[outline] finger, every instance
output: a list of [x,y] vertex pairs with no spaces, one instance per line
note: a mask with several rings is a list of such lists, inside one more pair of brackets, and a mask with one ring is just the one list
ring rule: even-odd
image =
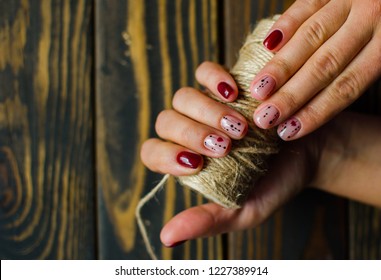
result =
[[176,111],[194,120],[224,132],[234,139],[241,139],[247,131],[248,126],[244,117],[234,110],[227,106],[210,98],[198,91],[192,88],[182,88],[175,93],[173,100],[173,106]]
[[232,102],[237,98],[238,94],[238,89],[234,80],[230,74],[220,65],[212,62],[206,61],[199,65],[197,69],[195,74],[196,78],[199,83],[207,88],[218,98],[224,101],[228,102]]
[[290,40],[297,30],[304,22],[325,5],[330,1],[328,0],[297,0],[292,4],[290,8],[285,11],[275,23],[270,30],[263,43],[268,50],[276,52],[280,49]]
[[203,160],[202,156],[181,146],[157,139],[149,139],[143,143],[141,151],[141,158],[144,164],[152,171],[165,174],[171,174],[175,176],[183,176],[195,174],[199,172],[203,165]]
[[[269,98],[258,107],[254,115],[254,120],[259,127],[266,129],[276,125],[284,121],[309,102],[310,99],[327,86],[339,75],[367,43],[372,35],[372,30],[365,25],[362,20],[357,17],[350,17],[340,30],[326,42],[286,84],[275,94]],[[352,32],[355,27],[362,31],[360,32]],[[348,34],[353,34],[349,39]]]
[[253,97],[259,100],[263,100],[267,98],[278,89],[296,73],[302,66],[315,52],[322,45],[343,25],[347,18],[349,12],[349,8],[343,9],[342,4],[339,5],[340,1],[332,1],[325,6],[302,25],[292,38],[256,76],[252,82],[250,88]]
[[[381,61],[381,29],[374,36],[372,40],[334,81],[334,82],[313,99],[304,107],[296,113],[294,117],[281,124],[278,128],[278,133],[283,140],[293,140],[305,136],[318,128],[331,119],[342,110],[348,106],[362,94],[366,88],[374,82],[377,78],[381,76],[381,64],[370,64],[369,61]],[[298,124],[293,128],[291,124],[294,120]],[[300,128],[295,130],[299,126]]]
[[164,139],[169,140],[188,148],[200,154],[212,157],[223,157],[230,151],[231,145],[231,140],[227,135],[215,129],[196,122],[188,118],[173,110],[165,110],[160,113],[157,119],[156,126],[156,130],[159,136]]

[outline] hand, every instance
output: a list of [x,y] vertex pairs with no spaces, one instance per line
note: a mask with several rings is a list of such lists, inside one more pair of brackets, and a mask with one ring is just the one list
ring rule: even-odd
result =
[[[156,122],[156,131],[162,139],[149,139],[142,145],[141,157],[145,165],[151,170],[162,173],[167,173],[177,176],[196,174],[202,167],[202,155],[213,157],[224,157],[229,151],[231,139],[240,139],[245,135],[247,128],[247,123],[241,115],[229,107],[210,98],[203,93],[193,88],[182,88],[174,94],[173,103],[174,110],[166,110],[160,113]],[[212,203],[187,210],[175,218],[163,229],[162,242],[169,247],[181,240],[210,235],[254,226],[265,219],[289,198],[306,186],[306,182],[310,181],[309,174],[310,162],[316,162],[307,156],[305,140],[290,143],[282,149],[282,153],[274,162],[270,173],[256,186],[256,190],[241,210],[228,210]],[[205,61],[196,71],[196,79],[224,102],[233,101],[237,95],[237,89],[231,76],[220,66]],[[222,139],[223,145],[215,149],[218,137]],[[211,142],[212,146],[208,146],[209,137],[213,135]],[[294,174],[303,174],[298,177]],[[310,147],[315,141],[309,143]]]
[[[257,125],[262,128],[267,128],[278,125],[278,133],[283,140],[291,140],[299,138],[315,130],[357,99],[371,83],[381,75],[381,0],[297,0],[279,19],[273,26],[264,42],[265,46],[270,50],[276,52],[274,58],[260,71],[251,84],[251,91],[254,98],[265,101],[259,106],[254,115],[254,119]],[[280,116],[271,126],[263,116],[264,109],[271,114]]]
[[[206,204],[188,209],[175,216],[166,224],[161,233],[161,239],[164,245],[171,247],[182,241],[215,235],[226,232],[246,229],[260,224],[289,199],[307,186],[313,186],[325,191],[381,207],[381,162],[379,158],[381,151],[381,141],[380,118],[349,114],[342,114],[327,125],[310,135],[298,140],[284,143],[280,153],[270,162],[271,170],[256,184],[255,189],[241,209],[237,210],[229,210],[213,203]],[[229,151],[231,138],[240,139],[245,135],[247,124],[242,116],[227,106],[208,97],[199,91],[191,88],[182,88],[175,95],[173,101],[174,110],[163,111],[157,119],[156,128],[158,135],[164,139],[149,139],[142,146],[141,157],[145,165],[151,170],[162,173],[167,173],[177,176],[196,174],[202,167],[202,155],[213,157],[224,157]],[[206,61],[196,71],[196,79],[222,100],[229,102],[237,97],[237,89],[232,78],[222,67]],[[212,150],[205,144],[205,139],[210,135],[217,135],[222,138],[228,149]],[[230,124],[237,125],[238,121],[226,123],[224,116],[231,116],[230,120],[238,120],[244,128],[240,131],[230,131]]]

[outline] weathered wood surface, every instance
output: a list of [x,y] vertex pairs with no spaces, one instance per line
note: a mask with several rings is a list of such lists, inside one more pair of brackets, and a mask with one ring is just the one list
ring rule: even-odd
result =
[[94,191],[93,118],[92,96],[93,88],[92,72],[93,66],[92,1],[29,1],[25,0],[13,1],[0,0],[0,259],[25,259],[79,259],[96,257],[96,244],[94,206]]
[[[146,138],[154,135],[154,120],[161,109],[170,107],[173,93],[183,85],[197,86],[194,79],[194,70],[200,62],[208,59],[232,66],[246,34],[260,18],[284,11],[294,1],[290,0],[95,0],[20,0],[12,1],[0,0],[0,259],[30,258],[73,259],[81,258],[118,259],[144,259],[149,258],[135,224],[134,211],[137,201],[157,183],[162,177],[145,169],[139,159],[139,147]],[[183,209],[203,202],[202,198],[178,186],[171,179],[155,200],[145,207],[143,213],[156,251],[163,259],[299,259],[334,258],[381,259],[381,213],[378,209],[341,199],[315,191],[306,191],[281,209],[263,225],[255,229],[219,237],[188,242],[176,249],[164,249],[159,242],[159,232],[165,221]],[[377,114],[381,114],[381,88],[379,82],[353,106],[354,110]]]
[[[99,186],[99,237],[101,258],[148,258],[142,239],[137,229],[134,214],[135,208],[140,197],[155,185],[162,176],[147,171],[140,161],[139,149],[143,141],[154,134],[154,125],[157,114],[164,108],[170,108],[173,93],[182,86],[195,86],[194,71],[198,64],[205,60],[217,60],[218,52],[217,21],[217,0],[181,0],[109,1],[101,0],[96,2],[96,35],[97,49],[96,62],[97,97],[96,101],[97,115],[96,119],[97,178]],[[164,222],[181,210],[203,200],[186,189],[175,186],[175,181],[171,179],[157,198],[157,203],[153,202],[144,207],[142,215],[146,221],[152,242],[160,258],[170,259],[175,258],[195,259],[222,258],[221,238],[191,241],[175,250],[162,248],[159,238],[159,233]]]

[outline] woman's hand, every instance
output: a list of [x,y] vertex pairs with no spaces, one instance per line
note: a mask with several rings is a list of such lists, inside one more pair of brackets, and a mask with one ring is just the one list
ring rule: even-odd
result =
[[[145,165],[154,172],[167,173],[177,176],[196,174],[202,167],[202,155],[213,157],[222,157],[228,154],[231,144],[231,139],[239,139],[244,137],[248,126],[244,117],[229,107],[212,99],[196,89],[190,88],[182,88],[173,96],[173,110],[166,110],[160,113],[156,122],[156,133],[163,139],[149,139],[142,145],[141,157]],[[316,162],[307,156],[306,147],[301,141],[296,141],[283,148],[282,153],[273,163],[269,175],[261,181],[242,210],[228,210],[212,203],[187,210],[172,220],[163,230],[161,237],[162,241],[165,245],[170,246],[184,239],[191,239],[202,236],[207,236],[254,226],[260,223],[289,198],[301,190],[309,179],[310,162]],[[233,101],[237,96],[237,89],[231,76],[219,65],[209,62],[204,62],[196,71],[196,79],[224,102]]]
[[[278,133],[283,140],[293,140],[308,134],[321,126],[357,99],[371,83],[381,75],[381,0],[296,0],[294,4],[285,12],[273,26],[264,42],[265,46],[270,50],[276,52],[274,58],[260,71],[251,84],[251,91],[254,98],[264,101],[254,114],[254,120],[259,127],[266,129],[278,125]],[[270,124],[264,116],[264,112],[278,116],[277,122]]]
[[[381,118],[349,114],[342,114],[327,125],[310,135],[298,140],[284,143],[280,152],[270,163],[270,170],[256,185],[242,209],[236,210],[229,210],[213,203],[206,204],[188,209],[175,216],[166,224],[161,233],[161,239],[164,245],[171,247],[182,241],[253,227],[261,223],[288,200],[308,185],[336,194],[381,207],[381,161],[379,156],[381,152]],[[145,165],[151,170],[162,173],[167,173],[177,176],[196,174],[202,167],[202,155],[213,157],[223,157],[228,153],[231,139],[239,139],[245,136],[247,124],[242,116],[227,106],[208,97],[199,91],[191,88],[183,88],[176,93],[173,100],[174,110],[163,111],[157,119],[156,126],[157,133],[164,139],[149,139],[142,146],[141,157]],[[196,79],[223,101],[233,101],[237,95],[237,89],[232,78],[221,66],[206,61],[196,71]],[[219,136],[223,140],[218,142]]]

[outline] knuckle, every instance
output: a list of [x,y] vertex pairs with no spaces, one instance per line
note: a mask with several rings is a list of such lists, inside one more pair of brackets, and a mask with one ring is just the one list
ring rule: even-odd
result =
[[338,77],[334,84],[331,92],[331,96],[334,100],[342,103],[349,104],[356,99],[361,91],[361,84],[359,78],[359,76],[352,72],[348,72],[341,75],[343,76]]
[[312,20],[314,21],[310,22],[302,27],[302,34],[303,34],[307,44],[314,47],[319,46],[324,42],[327,40],[328,34],[327,30],[324,24],[317,20]]
[[373,1],[373,5],[371,10],[371,14],[375,17],[373,18],[379,19],[381,15],[381,2],[377,0],[375,1]]
[[212,100],[208,100],[208,101],[200,103],[195,109],[196,111],[196,113],[200,120],[205,120],[209,118],[210,118],[211,114],[217,111],[215,105],[216,107],[216,103],[212,102]]
[[338,59],[334,51],[330,51],[318,56],[316,56],[318,57],[314,60],[312,72],[311,72],[316,80],[320,81],[324,81],[331,80],[335,77],[340,69],[340,64]]
[[322,120],[322,117],[321,112],[325,111],[322,109],[324,108],[319,108],[315,105],[311,104],[308,104],[303,110],[303,120],[308,123],[310,127],[318,127]]
[[310,9],[315,10],[320,8],[326,4],[329,0],[302,0],[304,5],[307,7],[312,8]]
[[295,111],[298,107],[299,109],[299,103],[297,96],[291,92],[287,91],[286,91],[282,89],[278,94],[282,97],[281,102],[282,104],[286,104],[285,105],[281,107],[283,107],[288,109],[291,112]]
[[275,71],[279,71],[283,74],[280,74],[285,77],[289,77],[293,75],[291,66],[288,61],[282,58],[277,58],[272,61],[272,63],[273,67],[277,70]]
[[178,143],[185,146],[190,146],[194,145],[195,139],[199,138],[198,131],[197,129],[190,125],[184,125],[179,132],[178,136],[182,138],[181,139],[177,139],[177,143]]

